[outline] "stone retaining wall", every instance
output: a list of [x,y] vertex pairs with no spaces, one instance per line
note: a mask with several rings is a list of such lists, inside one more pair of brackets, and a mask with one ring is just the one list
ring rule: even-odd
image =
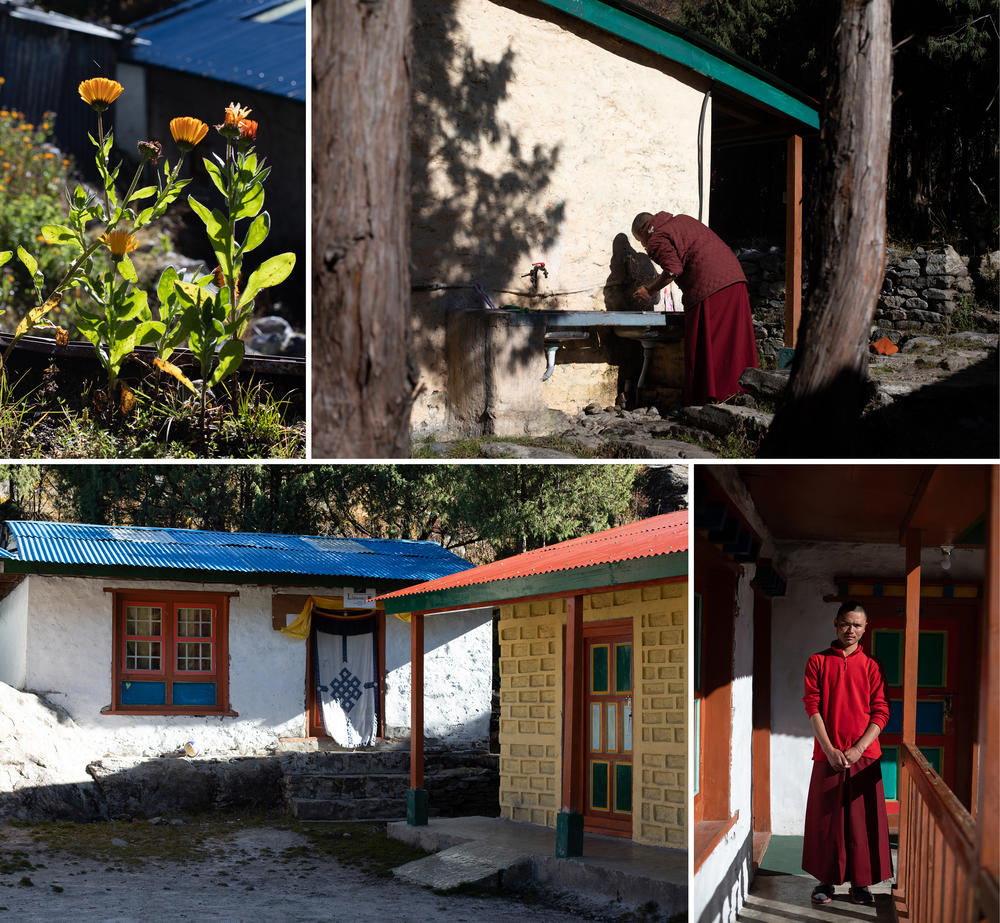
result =
[[[949,323],[949,318],[976,289],[976,281],[969,270],[970,259],[948,245],[941,249],[917,248],[913,251],[887,248],[886,271],[873,322],[880,328],[901,331],[941,332]],[[785,251],[779,247],[737,250],[737,256],[747,277],[757,343],[764,356],[773,359],[784,344],[785,278]],[[979,272],[983,284],[989,285],[988,269],[992,258],[987,256]]]

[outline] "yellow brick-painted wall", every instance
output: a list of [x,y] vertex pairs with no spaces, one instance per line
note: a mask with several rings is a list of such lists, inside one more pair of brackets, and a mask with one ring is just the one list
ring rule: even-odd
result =
[[[683,581],[584,596],[584,622],[632,618],[634,639],[633,788],[633,840],[646,845],[686,847],[686,744],[687,583]],[[499,624],[500,658],[500,808],[504,818],[555,827],[561,791],[564,599],[502,606]]]

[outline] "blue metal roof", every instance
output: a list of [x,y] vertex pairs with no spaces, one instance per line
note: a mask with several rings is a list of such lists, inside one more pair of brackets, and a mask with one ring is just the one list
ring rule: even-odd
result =
[[252,533],[236,533],[148,527],[125,527],[32,521],[7,521],[9,557],[17,561],[42,564],[83,565],[315,576],[340,576],[391,580],[424,581],[470,568],[469,562],[433,542]]
[[281,0],[188,0],[163,12],[129,24],[138,38],[122,55],[129,60],[199,75],[280,96],[304,101],[306,88],[306,3]]

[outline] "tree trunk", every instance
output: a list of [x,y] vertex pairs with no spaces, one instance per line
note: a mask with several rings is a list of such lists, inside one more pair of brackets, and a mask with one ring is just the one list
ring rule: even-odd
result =
[[884,274],[886,185],[891,106],[891,53],[890,0],[842,0],[829,67],[828,90],[822,131],[823,159],[816,202],[826,215],[819,226],[818,257],[812,261],[815,283],[800,327],[794,364],[786,396],[759,451],[762,456],[840,457],[866,454],[849,443],[867,397],[868,336]]
[[313,457],[397,457],[409,455],[409,419],[415,384],[408,372],[409,280],[408,140],[410,0],[326,0],[313,3],[313,59],[312,372],[311,432]]

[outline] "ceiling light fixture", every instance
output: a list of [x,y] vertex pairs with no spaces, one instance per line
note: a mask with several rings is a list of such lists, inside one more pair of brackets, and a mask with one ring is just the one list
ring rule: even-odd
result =
[[943,571],[950,571],[952,564],[951,555],[954,546],[948,545],[941,545],[942,558],[940,564]]

